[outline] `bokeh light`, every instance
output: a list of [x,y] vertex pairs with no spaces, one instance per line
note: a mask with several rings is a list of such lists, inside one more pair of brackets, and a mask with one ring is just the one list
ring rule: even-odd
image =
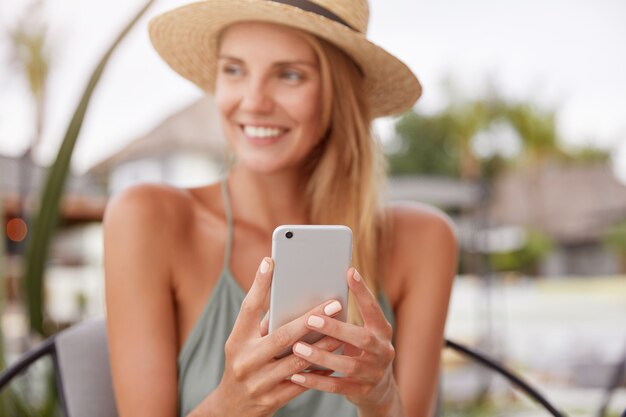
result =
[[23,241],[26,237],[28,230],[26,222],[21,218],[13,218],[7,223],[6,230],[7,237],[14,242],[19,242]]

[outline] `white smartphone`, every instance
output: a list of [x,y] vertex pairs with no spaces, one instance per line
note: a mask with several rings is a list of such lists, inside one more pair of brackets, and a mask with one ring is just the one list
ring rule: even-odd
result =
[[[316,306],[328,300],[338,300],[343,308],[335,318],[345,321],[347,317],[348,297],[348,289],[346,279],[346,272],[351,265],[352,249],[352,232],[349,227],[337,225],[282,225],[274,230],[272,240],[272,257],[275,262],[270,294],[269,327],[270,332],[297,318]],[[310,345],[321,339],[324,335],[312,331],[301,339]],[[285,356],[291,352],[291,348],[281,353],[277,358]]]

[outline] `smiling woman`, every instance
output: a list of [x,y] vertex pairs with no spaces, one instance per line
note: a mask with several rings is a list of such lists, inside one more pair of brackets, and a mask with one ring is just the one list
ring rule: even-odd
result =
[[[381,150],[369,131],[374,117],[407,110],[422,93],[419,82],[403,63],[366,39],[368,5],[364,0],[320,1],[286,0],[205,0],[166,13],[151,21],[150,32],[154,47],[172,68],[216,97],[223,129],[235,161],[221,182],[187,190],[141,184],[114,197],[105,214],[105,260],[108,322],[113,380],[120,416],[396,416],[426,416],[432,410],[451,283],[456,269],[456,241],[450,223],[440,211],[421,205],[383,206],[379,195],[383,176]],[[281,224],[343,224],[353,229],[353,264],[345,278],[353,299],[346,306],[331,298],[269,334],[267,319],[259,320],[265,314],[274,265],[269,255],[272,231]],[[298,341],[312,329],[326,336],[313,344]],[[336,313],[348,309],[348,323],[335,319]],[[305,372],[312,364],[334,372]],[[293,354],[276,358],[287,348]]]

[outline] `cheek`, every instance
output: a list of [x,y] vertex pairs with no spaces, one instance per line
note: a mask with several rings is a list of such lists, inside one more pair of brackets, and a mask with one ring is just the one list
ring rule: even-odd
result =
[[322,125],[322,96],[321,92],[318,88],[316,91],[311,92],[309,96],[302,103],[302,112],[303,116],[310,125],[309,128],[316,142],[322,138],[325,129]]
[[236,134],[235,127],[231,125],[230,120],[231,116],[235,110],[238,100],[236,94],[233,89],[224,88],[218,84],[216,87],[214,96],[222,131],[225,136],[226,142],[229,147],[234,146],[233,141],[234,135]]
[[218,111],[223,116],[230,114],[233,110],[237,101],[235,92],[232,88],[228,88],[219,83],[216,85],[215,94],[215,99]]
[[[314,123],[317,127],[321,118],[321,93],[317,87],[304,90],[301,94],[293,95],[293,94],[288,97],[288,103],[285,108],[288,108],[293,117],[302,123]],[[309,129],[311,126],[307,126]]]
[[236,89],[235,89],[217,84],[215,92],[215,101],[220,118],[224,129],[228,130],[229,127],[227,122],[234,112],[236,110],[239,99]]

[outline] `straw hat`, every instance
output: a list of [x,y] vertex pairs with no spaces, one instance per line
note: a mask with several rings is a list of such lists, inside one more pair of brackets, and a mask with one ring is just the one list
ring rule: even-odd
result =
[[368,0],[205,0],[186,5],[157,16],[150,22],[149,31],[153,45],[162,58],[177,72],[209,93],[214,91],[216,72],[217,42],[219,33],[230,24],[246,21],[257,21],[275,23],[300,29],[333,43],[345,52],[357,63],[365,77],[365,87],[373,117],[377,117],[401,112],[411,107],[422,93],[420,83],[408,67],[400,60],[366,39],[369,14]]

